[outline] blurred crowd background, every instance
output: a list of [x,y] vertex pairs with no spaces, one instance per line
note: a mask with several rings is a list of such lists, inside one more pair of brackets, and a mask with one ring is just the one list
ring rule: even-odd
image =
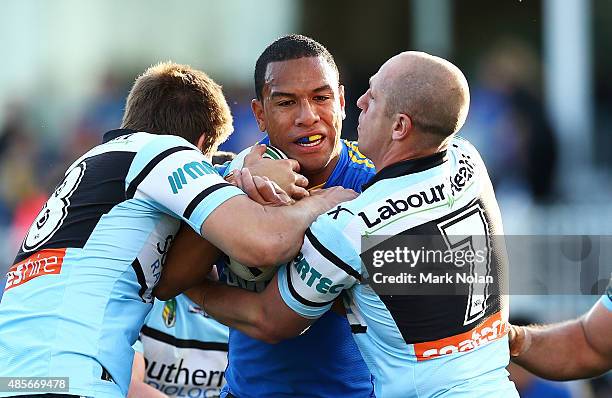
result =
[[[482,154],[497,191],[507,235],[610,235],[612,216],[611,194],[612,148],[612,2],[605,0],[386,0],[375,3],[364,0],[307,1],[303,0],[224,0],[187,0],[172,3],[161,0],[103,1],[54,0],[6,0],[0,13],[0,41],[3,58],[0,68],[0,272],[4,276],[27,229],[67,166],[85,151],[99,143],[104,132],[120,125],[125,98],[134,78],[150,65],[167,59],[202,69],[222,85],[233,112],[235,132],[221,149],[237,152],[261,138],[251,113],[250,102],[254,95],[252,76],[256,58],[269,42],[286,33],[304,33],[325,44],[337,60],[347,97],[347,114],[342,137],[356,139],[357,98],[366,90],[368,79],[388,57],[406,49],[421,50],[450,59],[464,71],[471,86],[472,100],[468,121],[460,133],[474,143]],[[589,308],[597,298],[601,283],[588,295],[530,296],[511,297],[512,316],[528,322],[549,322],[574,317]],[[604,377],[590,383],[564,383],[559,388],[572,395],[545,395],[584,397],[612,396],[609,380]],[[533,380],[522,374],[515,375],[518,384],[531,385]],[[559,276],[564,270],[549,269],[545,272]]]

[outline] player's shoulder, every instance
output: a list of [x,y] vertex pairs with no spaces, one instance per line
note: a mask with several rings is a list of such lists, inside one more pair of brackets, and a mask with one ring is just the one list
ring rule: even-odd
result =
[[134,136],[127,138],[139,143],[139,155],[141,152],[143,156],[156,156],[165,152],[170,152],[184,150],[194,150],[199,152],[198,148],[194,145],[190,143],[184,138],[173,135],[160,135],[143,132],[138,132],[132,135]]
[[[191,169],[196,169],[199,175],[206,174],[218,174],[214,168],[205,158],[199,149],[182,137],[171,135],[159,135],[143,132],[139,132],[128,138],[138,141],[138,145],[135,156],[128,174],[128,181],[145,171],[148,174],[153,169],[163,163],[165,169],[175,169],[186,168],[185,172],[189,174]],[[181,178],[183,173],[179,173]]]
[[474,161],[482,162],[482,159],[476,147],[466,139],[462,137],[458,136],[454,136],[450,141],[448,147],[448,151],[451,156],[459,157],[468,158],[474,159]]
[[139,132],[127,129],[116,129],[105,133],[103,142],[88,151],[75,161],[68,169],[68,171],[86,159],[109,153],[133,153],[135,157],[153,157],[171,148],[182,147],[187,147],[196,151],[198,149],[182,138],[177,136],[163,135],[158,135],[145,132]]
[[450,139],[449,144],[449,145],[465,150],[476,151],[475,147],[465,138],[461,136],[457,135],[455,135]]
[[478,150],[467,140],[461,137],[453,137],[449,144],[448,149],[449,167],[447,171],[450,173],[449,180],[454,193],[456,185],[473,185],[468,182],[476,182],[475,188],[488,184],[489,178],[486,166]]
[[360,214],[368,205],[371,201],[363,193],[360,196],[353,200],[341,203],[327,212],[319,216],[309,228],[309,233],[311,233],[321,241],[332,242],[338,246],[351,246],[358,244],[361,233],[359,226]]
[[350,167],[365,170],[363,171],[374,173],[374,166],[373,162],[360,152],[357,141],[351,141],[343,139],[342,138],[341,142],[344,148],[346,148],[349,160],[348,165]]
[[190,143],[185,139],[179,136],[173,135],[166,135],[154,134],[142,131],[137,131],[126,129],[118,129],[107,132],[104,136],[104,143],[93,149],[92,151],[100,150],[101,147],[106,150],[129,151],[138,152],[144,148],[154,151],[156,150],[160,152],[175,147],[186,147],[197,150],[196,146]]

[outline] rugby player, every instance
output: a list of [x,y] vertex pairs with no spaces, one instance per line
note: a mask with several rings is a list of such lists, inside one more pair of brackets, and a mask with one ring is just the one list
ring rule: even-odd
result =
[[506,331],[507,319],[507,301],[499,289],[500,284],[489,285],[482,295],[470,294],[467,285],[456,295],[379,295],[370,284],[363,283],[369,274],[360,257],[361,236],[369,234],[419,236],[437,236],[441,248],[448,247],[443,239],[452,239],[450,231],[460,231],[461,241],[486,242],[482,247],[491,257],[486,271],[496,278],[503,278],[507,265],[505,250],[493,236],[503,234],[500,213],[486,169],[477,151],[467,141],[454,137],[466,119],[469,102],[468,84],[460,70],[448,61],[424,53],[404,52],[388,60],[370,80],[370,87],[359,99],[359,148],[375,165],[378,171],[359,197],[322,216],[307,230],[301,253],[293,262],[281,267],[272,282],[260,294],[208,282],[202,290],[200,302],[208,313],[220,321],[249,335],[270,342],[279,341],[299,334],[327,311],[342,291],[347,293],[347,312],[356,341],[374,377],[376,395],[383,397],[519,397],[505,369],[509,361]]
[[[270,265],[289,260],[298,252],[303,232],[318,214],[355,195],[347,190],[334,189],[308,197],[293,206],[267,208],[247,198],[240,189],[226,183],[209,163],[210,156],[231,131],[231,116],[220,87],[202,72],[178,64],[164,63],[150,68],[137,79],[127,99],[122,128],[104,134],[104,143],[92,149],[73,163],[31,226],[9,271],[4,295],[0,307],[0,377],[69,377],[68,395],[118,397],[127,395],[134,344],[153,300],[152,289],[159,279],[164,259],[181,221],[224,251],[247,264],[263,262]],[[277,197],[271,184],[260,178],[252,178],[246,170],[238,176],[244,187],[260,187]],[[0,396],[24,395],[18,387],[0,392]],[[252,226],[244,231],[243,222]],[[264,218],[274,222],[261,223]]]
[[134,345],[135,353],[132,372],[132,379],[128,397],[211,397],[220,395],[221,388],[225,383],[224,373],[227,366],[228,328],[214,320],[189,298],[188,294],[182,294],[165,302],[156,300],[151,311],[148,315],[140,334],[139,341]]
[[[374,165],[358,151],[356,143],[341,140],[340,136],[344,111],[344,88],[339,82],[338,69],[332,56],[326,48],[311,38],[299,35],[289,35],[276,40],[265,49],[257,60],[254,74],[256,99],[252,100],[252,109],[260,129],[268,134],[263,143],[270,143],[298,162],[300,173],[307,177],[310,189],[342,186],[360,192],[362,187],[374,174]],[[253,338],[237,329],[230,329],[228,368],[225,375],[227,380],[222,396],[253,397],[369,397],[373,392],[371,376],[351,335],[350,327],[344,314],[327,311],[301,335],[277,344],[270,344]],[[189,246],[201,250],[197,243],[189,244],[189,239],[202,240],[196,234],[190,236],[178,236],[175,248],[168,255],[168,270],[177,266],[177,275],[169,284],[180,291],[180,277],[189,282],[194,280],[184,268],[185,264],[203,263],[196,254],[188,255]],[[255,283],[243,281],[229,270],[228,283],[257,292],[265,287],[264,283]],[[162,299],[172,294],[167,286]]]
[[606,292],[590,310],[587,314],[577,319],[559,324],[540,326],[511,326],[509,343],[513,362],[518,364],[537,376],[553,380],[569,380],[595,377],[612,369],[612,339],[610,334],[612,330],[612,279]]
[[[208,397],[219,396],[221,388],[225,383],[224,373],[227,366],[227,346],[229,335],[229,329],[210,317],[184,293],[167,301],[155,300],[151,311],[147,316],[138,340],[133,346],[135,350],[130,387],[128,393],[128,398],[162,398],[183,396],[198,397]],[[216,168],[228,163],[235,157],[234,153],[217,151],[212,158],[212,164]],[[213,276],[218,276],[214,269]]]

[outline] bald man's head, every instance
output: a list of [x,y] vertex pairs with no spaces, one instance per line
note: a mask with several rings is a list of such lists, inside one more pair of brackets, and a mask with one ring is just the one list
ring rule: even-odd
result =
[[383,88],[386,98],[386,111],[389,116],[400,113],[408,115],[415,126],[421,130],[441,136],[445,138],[457,132],[463,125],[467,116],[470,98],[468,85],[464,75],[455,65],[441,58],[420,52],[403,52],[392,58],[381,67],[381,72],[384,71]]

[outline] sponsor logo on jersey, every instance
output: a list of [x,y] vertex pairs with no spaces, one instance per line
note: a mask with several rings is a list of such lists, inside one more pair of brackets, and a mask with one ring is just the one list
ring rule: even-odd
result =
[[146,383],[170,396],[183,397],[214,397],[219,395],[220,389],[224,383],[225,372],[221,369],[217,370],[194,369],[184,365],[182,357],[178,364],[172,363],[164,363],[160,361],[152,361],[145,358]]
[[332,285],[333,281],[329,278],[323,277],[321,272],[320,272],[314,267],[308,264],[308,263],[301,252],[294,261],[295,266],[299,276],[306,284],[309,288],[314,286],[319,293],[326,294],[326,293],[337,294],[342,291],[344,284]]
[[501,312],[498,312],[488,318],[476,328],[460,334],[429,342],[415,343],[414,348],[417,361],[422,361],[431,359],[446,355],[470,351],[487,344],[492,341],[502,338],[508,333],[508,325],[506,321],[502,319]]
[[7,273],[7,281],[5,291],[7,291],[40,276],[47,275],[60,274],[66,250],[64,247],[63,249],[47,249],[37,252],[26,259],[12,266]]
[[345,211],[346,212],[354,216],[354,214],[350,209],[343,207],[340,205],[338,205],[336,209],[327,213],[327,215],[332,216],[334,220],[337,220],[341,212]]
[[452,197],[456,195],[462,191],[475,174],[475,168],[471,162],[471,156],[461,153],[461,158],[458,162],[461,166],[457,170],[455,174],[449,178]]
[[187,185],[188,181],[188,176],[192,181],[207,174],[217,174],[215,170],[211,165],[204,161],[200,162],[194,161],[193,162],[187,163],[175,171],[167,177],[173,194],[177,194],[183,187],[183,185]]
[[376,215],[371,214],[367,214],[363,211],[358,214],[369,228],[373,227],[390,218],[412,210],[416,210],[426,205],[432,205],[442,201],[446,200],[444,192],[444,184],[439,184],[427,190],[424,190],[410,195],[405,198],[396,199],[390,198],[385,201],[385,204],[379,207]]
[[176,321],[176,309],[177,305],[176,298],[173,298],[165,302],[162,312],[162,316],[165,326],[169,328],[174,326]]

